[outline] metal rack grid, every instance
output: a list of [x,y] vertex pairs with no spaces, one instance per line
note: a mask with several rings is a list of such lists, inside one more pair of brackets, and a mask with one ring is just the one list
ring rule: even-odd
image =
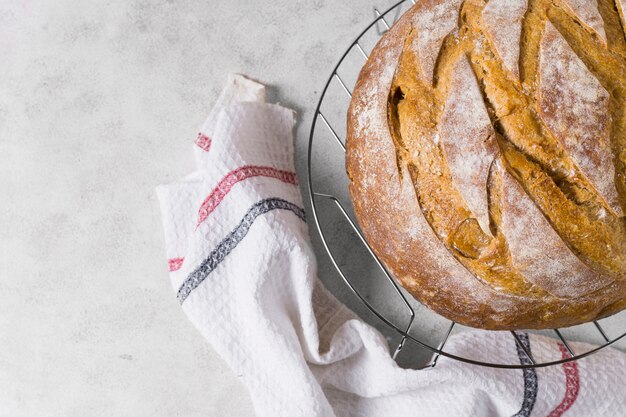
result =
[[[569,356],[563,359],[542,362],[535,359],[516,331],[510,332],[518,346],[528,359],[528,364],[506,364],[485,362],[453,354],[445,350],[446,344],[457,323],[451,321],[441,340],[434,346],[409,334],[416,320],[416,312],[390,273],[376,256],[344,206],[336,196],[317,191],[314,186],[313,175],[313,148],[318,120],[322,122],[345,153],[345,146],[338,133],[321,110],[333,78],[337,81],[348,98],[352,97],[351,90],[339,74],[339,70],[350,52],[356,49],[365,61],[369,57],[360,42],[366,33],[374,26],[380,23],[387,31],[391,28],[385,17],[405,3],[416,4],[415,0],[401,0],[383,13],[376,10],[376,17],[351,44],[343,54],[331,73],[324,87],[313,118],[309,139],[307,164],[309,197],[314,221],[323,245],[334,267],[350,290],[381,322],[400,335],[401,339],[394,352],[394,360],[409,341],[432,352],[431,360],[425,368],[436,366],[439,357],[443,356],[474,365],[508,369],[520,369],[545,367],[581,359],[617,342],[626,336],[626,332],[612,339],[598,321],[592,322],[604,342],[602,345],[583,353],[577,354],[559,329],[552,329],[553,334],[565,347]],[[320,222],[316,199],[324,199],[332,202],[352,229],[394,289],[408,316],[408,326],[400,327],[382,313],[371,303],[367,296],[360,292],[339,264],[333,251],[329,246],[325,231]]]

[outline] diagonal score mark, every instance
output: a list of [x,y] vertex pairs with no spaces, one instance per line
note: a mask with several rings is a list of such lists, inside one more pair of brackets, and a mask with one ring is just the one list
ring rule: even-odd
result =
[[[626,221],[613,212],[593,185],[576,165],[534,109],[535,99],[507,69],[498,54],[483,26],[482,11],[486,3],[478,0],[465,0],[460,13],[463,17],[457,31],[447,36],[440,50],[435,69],[434,85],[426,81],[420,69],[418,53],[411,47],[413,38],[417,36],[414,29],[407,35],[390,94],[389,122],[400,162],[406,165],[412,177],[420,207],[436,234],[457,259],[481,279],[488,281],[494,277],[500,282],[527,283],[518,290],[524,295],[547,297],[555,303],[558,298],[529,283],[511,263],[505,236],[486,237],[455,186],[441,146],[437,140],[437,127],[442,116],[451,83],[451,73],[459,58],[468,53],[495,131],[502,157],[500,164],[518,180],[574,254],[593,269],[617,278],[625,276],[626,270]],[[526,15],[529,21],[548,22],[549,10],[561,3],[557,0],[530,0]],[[482,252],[493,255],[496,251],[503,264],[493,269],[481,258],[481,250],[474,254],[460,253],[454,239],[458,233],[460,241],[473,241],[473,247],[497,249]],[[524,65],[524,60],[533,58],[538,52],[539,43],[530,46],[520,54],[522,72],[526,80],[533,81],[537,65]],[[543,37],[542,24],[524,26],[524,35]],[[443,193],[428,185],[441,184],[443,180],[453,192]],[[536,126],[531,132],[518,126]],[[598,253],[597,247],[608,247],[606,252]],[[452,219],[445,222],[436,222],[441,218]],[[620,167],[616,165],[616,172],[625,172]],[[599,212],[609,213],[600,219]],[[420,152],[413,152],[413,147],[419,147]],[[578,26],[575,19],[570,26]],[[555,210],[560,205],[566,210]],[[416,111],[420,118],[412,116]]]

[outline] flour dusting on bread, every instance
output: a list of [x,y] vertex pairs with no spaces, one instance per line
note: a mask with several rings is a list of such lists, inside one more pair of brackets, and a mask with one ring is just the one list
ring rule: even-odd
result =
[[[372,52],[358,79],[349,111],[346,163],[356,216],[370,246],[390,271],[411,294],[438,313],[465,325],[493,329],[545,328],[566,326],[588,321],[618,310],[626,293],[626,282],[614,279],[584,263],[557,232],[518,181],[504,167],[492,120],[488,115],[480,87],[466,56],[462,55],[456,64],[441,120],[432,139],[432,145],[442,147],[455,185],[483,230],[494,240],[492,225],[498,227],[499,237],[503,235],[513,263],[502,266],[517,268],[533,286],[527,294],[513,295],[504,288],[490,285],[464,266],[434,231],[416,197],[416,188],[405,161],[397,157],[397,145],[391,135],[389,107],[392,85],[406,37],[412,32],[418,35],[412,47],[429,82],[444,38],[457,27],[462,0],[425,0],[419,2],[385,35]],[[546,123],[571,157],[615,212],[620,210],[615,189],[609,137],[608,94],[549,22],[541,46],[541,111]],[[486,29],[507,69],[517,77],[521,27],[528,5],[527,0],[490,0],[484,11]],[[567,0],[570,8],[605,41],[604,24],[595,0]],[[492,163],[502,179],[502,195],[492,195],[493,207],[488,206],[488,173]],[[607,218],[616,214],[600,210],[597,216]],[[534,287],[545,291],[541,297],[532,296]],[[477,41],[473,48],[486,48],[486,43]],[[485,4],[478,0],[465,0],[475,5]]]

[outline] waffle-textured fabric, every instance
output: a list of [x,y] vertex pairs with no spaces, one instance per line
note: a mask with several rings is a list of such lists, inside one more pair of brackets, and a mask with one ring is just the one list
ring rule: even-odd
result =
[[[195,141],[197,171],[177,182],[157,188],[162,209],[168,259],[175,296],[192,322],[248,387],[257,415],[271,417],[292,417],[503,416],[626,416],[626,354],[607,348],[586,359],[542,369],[506,370],[478,367],[442,357],[435,368],[424,370],[402,369],[392,360],[386,340],[328,293],[318,279],[293,160],[294,112],[278,105],[266,104],[264,86],[240,76],[232,76]],[[504,363],[529,363],[527,358],[510,333],[471,331],[452,336],[446,347],[451,353],[480,360]],[[564,346],[552,339],[520,333],[520,338],[536,360],[557,360],[568,354]],[[576,351],[587,351],[591,346],[572,344]]]

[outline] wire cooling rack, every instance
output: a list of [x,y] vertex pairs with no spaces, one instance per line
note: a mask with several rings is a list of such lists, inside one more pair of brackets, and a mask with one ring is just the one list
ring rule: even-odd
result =
[[[496,363],[458,355],[446,351],[446,344],[452,332],[461,331],[463,327],[436,314],[418,303],[400,287],[373,252],[356,224],[348,195],[344,163],[345,146],[340,132],[345,132],[345,118],[352,93],[350,87],[361,67],[368,58],[368,45],[373,45],[384,32],[390,28],[388,17],[392,15],[399,16],[402,10],[415,4],[415,0],[402,0],[383,13],[376,11],[374,19],[346,50],[332,71],[324,87],[312,121],[308,150],[308,187],[313,219],[324,247],[332,264],[353,295],[379,322],[371,324],[385,327],[400,338],[394,353],[394,360],[410,344],[432,352],[427,363],[418,368],[435,367],[440,356],[476,365],[500,368],[519,369],[550,366],[580,359],[616,343],[625,337],[626,315],[616,316],[573,328],[533,332],[551,336],[561,342],[568,352],[559,360],[538,358],[521,339],[522,332],[510,332],[514,341],[528,359],[519,363]],[[596,345],[583,352],[577,352],[572,348],[571,341],[591,342]],[[338,229],[346,229],[352,240],[338,234]],[[360,271],[355,271],[353,265],[363,265]]]

